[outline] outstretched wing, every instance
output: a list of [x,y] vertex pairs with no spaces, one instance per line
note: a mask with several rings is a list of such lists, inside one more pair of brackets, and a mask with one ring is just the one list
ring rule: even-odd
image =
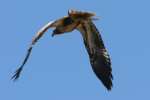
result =
[[24,60],[23,61],[21,65],[16,71],[14,75],[13,74],[12,79],[16,80],[17,79],[19,78],[21,72],[29,57],[31,53],[33,46],[43,35],[48,29],[53,27],[54,28],[56,29],[54,30],[52,36],[54,36],[56,34],[61,34],[65,32],[69,32],[75,29],[78,24],[78,23],[73,22],[70,17],[66,16],[67,17],[63,17],[53,22],[50,22],[47,24],[37,32],[36,36],[33,38],[32,42],[29,47],[26,55]]
[[110,58],[106,50],[102,39],[99,33],[99,32],[94,24],[91,19],[87,20],[86,20],[81,23],[77,28],[81,33],[82,34],[85,46],[89,55],[90,61],[92,68],[96,75],[101,81],[108,90],[111,90],[112,84],[112,77],[113,79],[112,74],[111,63]]
[[29,47],[27,51],[27,53],[24,60],[23,61],[20,67],[16,70],[14,76],[13,74],[12,79],[16,80],[17,79],[18,79],[20,75],[22,70],[23,70],[23,68],[27,61],[31,53],[33,46],[43,35],[50,27],[53,27],[53,22],[50,22],[47,24],[37,32],[36,36],[33,38],[32,42]]

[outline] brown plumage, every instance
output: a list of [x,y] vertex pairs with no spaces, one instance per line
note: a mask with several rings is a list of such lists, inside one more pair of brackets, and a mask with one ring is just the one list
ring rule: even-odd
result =
[[92,68],[96,75],[101,81],[108,90],[111,90],[112,86],[112,74],[111,63],[110,58],[106,50],[102,39],[99,32],[96,27],[92,21],[95,14],[94,13],[84,12],[73,10],[69,10],[68,12],[68,16],[66,16],[62,18],[52,22],[50,22],[37,32],[37,34],[33,39],[31,44],[29,48],[26,56],[22,64],[18,69],[12,78],[15,80],[18,79],[23,68],[29,57],[33,46],[43,35],[49,28],[55,28],[53,31],[52,36],[67,33],[65,32],[70,32],[76,29],[82,34],[83,39],[87,52],[88,52],[90,61]]

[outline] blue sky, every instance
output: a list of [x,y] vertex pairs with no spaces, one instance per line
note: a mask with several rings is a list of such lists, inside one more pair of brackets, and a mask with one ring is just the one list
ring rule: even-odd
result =
[[[149,7],[150,1],[148,0],[84,0],[80,1],[74,0],[26,0],[22,1],[18,0],[0,0],[0,35],[0,74],[0,100],[61,100],[131,100],[146,100],[150,99],[150,80],[149,76],[150,64],[150,37],[150,18]],[[112,91],[108,92],[96,77],[91,68],[86,50],[83,43],[81,35],[78,31],[73,31],[73,32],[52,38],[51,36],[52,28],[39,41],[34,48],[31,56],[19,80],[15,83],[10,79],[13,73],[20,65],[26,53],[26,49],[30,43],[32,38],[39,29],[48,22],[59,18],[68,14],[67,13],[68,9],[75,9],[95,12],[100,19],[100,20],[94,22],[101,33],[104,41],[112,60],[112,65],[114,78],[113,83],[114,85]]]

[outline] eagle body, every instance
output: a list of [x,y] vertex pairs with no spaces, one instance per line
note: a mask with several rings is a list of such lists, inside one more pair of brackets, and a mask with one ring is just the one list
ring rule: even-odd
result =
[[66,33],[71,32],[76,29],[77,30],[80,32],[83,38],[83,41],[85,45],[86,50],[87,50],[92,68],[94,72],[98,78],[103,84],[107,89],[107,90],[111,90],[113,84],[112,83],[113,76],[112,75],[112,71],[110,58],[108,53],[105,47],[101,36],[93,21],[92,17],[96,15],[94,13],[77,11],[75,10],[69,10],[68,12],[68,16],[63,17],[55,21],[52,21],[47,24],[37,32],[36,36],[33,38],[31,43],[28,49],[27,54],[22,64],[16,71],[16,72],[12,78],[16,79],[15,80],[19,78],[21,72],[29,57],[31,53],[33,45],[38,41],[49,28],[54,28],[52,35],[53,36],[62,34]]

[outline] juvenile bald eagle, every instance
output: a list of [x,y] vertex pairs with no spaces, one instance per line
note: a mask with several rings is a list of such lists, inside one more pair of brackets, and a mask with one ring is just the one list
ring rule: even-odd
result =
[[96,75],[101,81],[108,90],[111,90],[112,86],[112,74],[111,63],[110,58],[106,50],[102,39],[99,32],[93,22],[93,16],[95,16],[95,14],[94,13],[84,12],[73,10],[69,10],[68,12],[68,16],[66,16],[55,21],[50,22],[37,32],[36,36],[33,39],[31,44],[28,49],[27,54],[22,64],[16,71],[12,78],[13,79],[15,80],[19,78],[21,72],[29,57],[32,50],[33,45],[38,41],[49,28],[55,28],[53,31],[52,36],[53,36],[66,33],[66,32],[70,32],[76,29],[82,34],[83,39],[87,52],[88,52],[90,61],[92,68]]

